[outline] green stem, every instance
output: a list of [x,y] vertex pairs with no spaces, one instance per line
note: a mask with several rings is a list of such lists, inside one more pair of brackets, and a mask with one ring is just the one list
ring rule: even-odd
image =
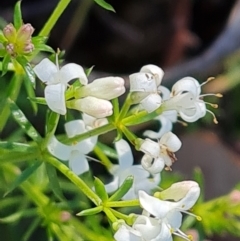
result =
[[129,141],[135,146],[136,142],[135,144],[135,141],[138,137],[127,128],[123,125],[122,124],[121,129],[122,131]]
[[107,216],[109,220],[113,223],[117,221],[117,219],[109,208],[104,207],[103,212],[104,210],[104,212]]
[[106,165],[106,167],[109,171],[110,169],[113,165],[109,159],[102,150],[98,144],[94,147],[94,152],[101,161],[101,162],[105,167]]
[[136,200],[119,201],[106,202],[105,207],[127,207],[136,206],[140,206],[140,203],[138,199],[134,199]]
[[162,104],[160,107],[153,112],[149,113],[146,111],[145,110],[140,112],[136,114],[134,114],[123,119],[122,122],[124,125],[129,126],[140,124],[151,120],[158,116],[159,115],[163,113],[164,108]]
[[44,154],[44,160],[54,166],[61,172],[73,183],[92,201],[96,206],[99,206],[101,203],[102,202],[100,198],[94,193],[92,189],[88,187],[84,181],[73,172],[66,166],[58,160],[55,158],[47,154]]
[[41,149],[44,150],[47,146],[49,141],[54,134],[56,130],[59,120],[60,115],[56,113],[51,111],[49,117],[47,121],[47,125],[46,136],[41,146]]
[[132,102],[130,96],[129,94],[126,99],[118,117],[118,121],[121,121],[126,115],[129,109],[132,104]]
[[105,125],[89,131],[79,135],[74,136],[76,137],[70,138],[66,141],[66,144],[70,144],[74,142],[79,142],[92,136],[97,136],[111,131],[112,130],[116,129],[116,127],[111,123]]
[[48,36],[50,32],[58,20],[59,18],[62,14],[70,2],[72,0],[61,0],[58,4],[54,10],[52,14],[42,29],[39,34],[39,36]]
[[0,132],[2,131],[7,121],[10,114],[10,110],[8,105],[7,102],[7,98],[9,98],[15,102],[19,94],[21,88],[23,77],[22,75],[15,73],[12,78],[9,85],[7,90],[6,91],[6,96],[3,97],[0,102]]

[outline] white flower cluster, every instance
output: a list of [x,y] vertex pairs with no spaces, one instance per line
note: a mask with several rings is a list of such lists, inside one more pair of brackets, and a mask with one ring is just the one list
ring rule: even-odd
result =
[[[58,58],[56,61],[56,65],[49,60],[50,59],[45,58],[38,64],[34,67],[34,71],[40,80],[47,85],[45,89],[45,98],[48,105],[51,110],[62,115],[66,115],[66,103],[68,108],[75,109],[92,116],[98,118],[103,118],[112,115],[112,103],[108,101],[121,95],[125,92],[124,81],[121,77],[109,77],[98,79],[89,84],[87,77],[82,67],[74,63],[67,64],[60,69],[58,63]],[[80,92],[75,94],[80,97],[66,102],[65,97],[65,91],[67,90],[68,82],[74,79],[79,79],[81,85]]]
[[[181,231],[180,228],[182,221],[182,213],[192,214],[187,211],[194,205],[198,198],[200,193],[200,189],[197,183],[192,181],[183,181],[185,182],[174,183],[171,187],[167,189],[162,192],[161,199],[154,197],[150,196],[143,191],[139,191],[139,200],[143,211],[142,215],[138,215],[131,227],[124,223],[118,223],[118,229],[114,236],[116,241],[173,241],[172,234],[173,234],[182,238],[186,240],[191,240],[191,237],[188,236]],[[167,201],[172,200],[174,201]]]
[[[172,164],[176,161],[175,152],[181,148],[182,143],[176,135],[171,132],[173,123],[180,117],[187,122],[193,122],[204,116],[208,111],[212,114],[215,122],[217,122],[213,113],[206,108],[206,104],[216,107],[217,106],[203,101],[201,93],[201,85],[193,77],[185,77],[174,84],[171,91],[160,85],[164,74],[162,69],[154,65],[146,65],[141,68],[140,72],[130,75],[130,105],[138,104],[139,108],[149,113],[153,112],[158,109],[162,112],[157,118],[161,124],[159,132],[148,130],[144,132],[146,139],[136,138],[136,148],[144,153],[140,165],[133,165],[134,159],[128,142],[122,139],[116,142],[115,146],[119,161],[118,165],[112,165],[108,170],[113,176],[113,181],[105,185],[106,193],[113,193],[120,187],[126,178],[130,175],[134,177],[133,185],[121,199],[127,200],[138,198],[143,211],[142,215],[138,215],[131,227],[124,222],[117,222],[117,230],[114,237],[118,241],[172,241],[172,233],[187,240],[191,239],[179,229],[182,221],[182,212],[186,213],[196,202],[200,193],[200,189],[197,183],[192,181],[187,181],[173,184],[170,188],[160,192],[159,197],[153,197],[148,194],[158,186],[161,178],[159,173],[164,169],[171,170]],[[125,93],[124,80],[119,77],[109,77],[98,79],[89,84],[87,77],[80,65],[74,64],[68,64],[59,69],[58,63],[54,65],[49,59],[45,59],[35,66],[34,70],[39,79],[47,85],[45,89],[45,99],[50,109],[62,115],[66,115],[66,107],[83,111],[82,120],[75,120],[65,124],[66,135],[70,138],[106,124],[111,121],[104,118],[113,114],[111,100]],[[53,155],[63,161],[69,161],[69,167],[78,175],[89,170],[88,162],[85,155],[93,150],[97,142],[97,136],[90,136],[86,139],[68,146],[58,141],[56,137],[51,138],[48,145],[48,151]],[[77,78],[81,83],[74,87],[73,95],[69,98],[64,97],[68,86],[68,82]],[[115,126],[122,123],[117,116]],[[156,142],[150,139],[157,139]]]

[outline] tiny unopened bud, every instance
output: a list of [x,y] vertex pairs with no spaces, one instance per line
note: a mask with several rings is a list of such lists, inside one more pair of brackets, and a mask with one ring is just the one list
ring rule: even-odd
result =
[[6,25],[4,29],[3,28],[3,33],[6,38],[9,42],[15,42],[16,38],[16,30],[12,23],[11,23],[7,25]]
[[11,56],[15,56],[16,52],[15,54],[15,49],[14,44],[10,43],[6,45],[6,50]]
[[84,97],[86,98],[72,100],[67,102],[67,107],[71,109],[75,109],[83,112],[87,114],[96,118],[104,118],[104,117],[112,115],[113,112],[112,107],[113,109],[111,102],[106,100],[100,99],[94,97],[88,96],[90,97]]
[[26,44],[23,49],[23,52],[27,54],[27,53],[31,53],[34,49],[34,45],[30,42]]
[[22,42],[24,42],[30,40],[32,35],[34,31],[34,29],[31,24],[27,23],[29,24],[26,24],[22,25],[20,29],[18,30],[17,35],[17,41]]
[[231,202],[235,204],[240,203],[240,191],[238,190],[234,190],[230,193],[229,197]]
[[60,214],[60,218],[61,222],[65,222],[69,221],[70,217],[71,219],[71,214],[70,213],[66,211],[62,211]]
[[90,96],[96,97],[101,99],[110,100],[115,98],[121,95],[125,92],[124,79],[119,77],[107,77],[103,78],[100,78],[95,80],[91,83],[85,86],[78,88],[75,93],[75,98],[80,98]]

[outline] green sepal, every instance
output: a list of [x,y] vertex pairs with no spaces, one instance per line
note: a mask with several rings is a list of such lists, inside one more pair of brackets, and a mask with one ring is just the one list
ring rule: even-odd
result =
[[29,100],[35,103],[43,105],[47,105],[47,103],[45,99],[46,98],[41,97],[37,97],[33,98],[34,97],[28,97]]
[[103,210],[103,206],[99,206],[89,209],[84,210],[76,214],[78,216],[86,216],[93,215],[99,213]]
[[23,56],[18,56],[16,59],[18,63],[22,66],[26,74],[26,76],[27,80],[31,83],[33,88],[35,89],[36,85],[35,77],[35,73],[32,68],[32,67],[27,59]]
[[123,134],[121,130],[117,129],[117,135],[114,140],[114,143],[122,139],[123,138]]
[[124,181],[117,191],[108,199],[109,203],[111,201],[117,201],[119,200],[129,191],[133,184],[134,178],[133,176],[128,176]]
[[8,54],[6,54],[3,59],[2,64],[2,75],[1,76],[5,75],[6,74],[8,70],[8,66],[11,60],[11,56]]
[[31,38],[32,42],[34,45],[38,44],[42,44],[46,43],[46,42],[48,39],[48,37],[44,36],[35,36]]
[[[32,85],[28,79],[26,78],[24,78],[24,83],[27,94],[30,98],[35,98],[36,96],[35,97],[35,92],[33,88],[32,89]],[[38,107],[36,103],[32,101],[31,100],[31,105],[33,109],[35,115],[37,113]]]
[[2,44],[7,41],[7,40],[3,34],[3,33],[0,29],[0,43],[2,43]]
[[42,163],[43,162],[37,161],[35,161],[35,163],[23,171],[14,181],[10,186],[8,190],[4,195],[4,197],[14,190],[14,189],[20,185],[25,181],[39,168]]
[[103,8],[107,10],[115,12],[114,8],[109,4],[103,0],[94,0],[95,2]]
[[84,70],[85,73],[87,77],[91,74],[92,71],[95,66],[94,65],[92,66],[91,67]]
[[47,173],[49,179],[49,183],[52,190],[56,197],[61,201],[65,202],[66,200],[63,195],[62,190],[60,186],[59,181],[56,170],[56,168],[48,163],[45,163],[45,165]]
[[14,27],[17,29],[15,30],[19,30],[23,23],[21,9],[21,1],[19,1],[15,4],[14,11],[14,17],[13,22],[14,20]]
[[19,108],[12,100],[8,98],[7,101],[9,105],[12,115],[15,120],[25,132],[30,138],[37,142],[39,142],[43,139],[42,138],[35,128],[32,125],[21,110]]
[[95,191],[99,197],[100,197],[103,202],[107,201],[108,199],[108,195],[106,191],[105,187],[103,183],[99,178],[95,177],[94,176],[95,180],[94,178],[94,183]]
[[109,157],[114,159],[118,159],[118,156],[116,150],[115,150],[107,145],[104,144],[100,142],[97,142],[97,146],[103,151],[105,155]]

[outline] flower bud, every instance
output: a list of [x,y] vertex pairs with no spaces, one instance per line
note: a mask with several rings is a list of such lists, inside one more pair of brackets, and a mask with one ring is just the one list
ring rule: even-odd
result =
[[6,45],[6,51],[10,54],[8,55],[15,56],[16,52],[15,54],[15,48],[14,44],[10,43]]
[[30,42],[28,43],[26,43],[23,49],[23,51],[25,54],[30,53],[34,50],[34,45]]
[[17,35],[17,41],[20,42],[25,42],[31,39],[31,37],[34,31],[34,29],[31,24],[27,23],[29,24],[26,24],[22,25],[20,29],[18,30]]
[[6,38],[9,42],[15,42],[16,38],[16,30],[12,23],[11,23],[7,25],[6,25],[4,29],[3,28],[3,33]]
[[89,96],[93,96],[97,98],[108,100],[114,99],[115,98],[121,95],[125,92],[124,79],[119,77],[106,77],[104,78],[100,78],[95,80],[91,83],[85,86],[78,88],[75,93],[75,98],[80,98]]
[[67,102],[67,107],[71,109],[75,109],[83,112],[91,116],[98,118],[104,118],[104,117],[112,115],[113,111],[112,108],[113,108],[111,103],[109,101],[89,96],[90,97],[84,97],[86,98],[72,100]]

